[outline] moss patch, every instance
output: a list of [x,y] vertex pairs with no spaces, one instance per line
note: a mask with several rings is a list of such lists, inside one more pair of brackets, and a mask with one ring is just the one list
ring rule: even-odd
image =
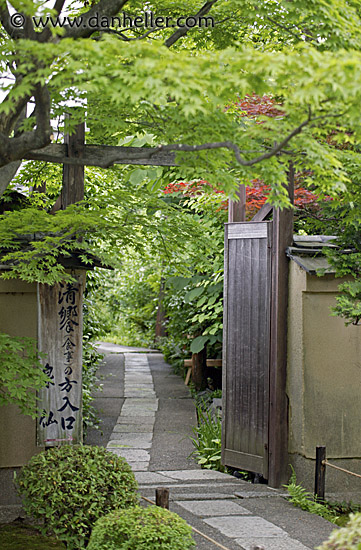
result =
[[0,524],[0,546],[1,550],[65,550],[65,546],[60,542],[55,539],[55,537],[45,537],[41,535],[37,529],[31,526],[22,524],[21,522],[16,521],[10,524]]

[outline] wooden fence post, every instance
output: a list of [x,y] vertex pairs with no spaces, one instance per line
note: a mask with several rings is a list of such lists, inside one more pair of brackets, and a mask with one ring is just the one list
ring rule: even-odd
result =
[[246,221],[246,185],[240,185],[237,192],[237,195],[239,199],[237,202],[230,200],[228,202],[228,222],[241,222]]
[[169,488],[165,488],[164,487],[160,488],[156,488],[156,506],[158,506],[169,510]]
[[207,386],[206,366],[207,356],[207,352],[206,347],[198,353],[192,354],[192,381],[196,390],[199,391],[204,390]]
[[[63,164],[63,184],[61,194],[61,208],[64,209],[68,206],[84,199],[84,166]],[[64,142],[67,148],[67,157],[83,158],[85,139],[85,123],[82,123],[77,125],[75,131],[72,135],[66,134],[64,137]]]
[[323,463],[326,459],[326,446],[316,446],[316,454],[315,477],[315,483],[314,494],[315,498],[319,501],[324,501],[325,497],[325,483],[326,465]]
[[[293,236],[293,208],[284,209],[274,208],[273,217],[272,262],[272,281],[270,343],[269,422],[269,439],[268,443],[269,467],[268,482],[271,487],[280,487],[287,479],[288,449],[288,425],[287,421],[288,407],[286,392],[287,364],[287,319],[288,297],[288,280],[289,262],[285,252],[286,248],[292,244]],[[288,191],[291,204],[293,204],[294,194],[294,168],[290,162],[288,174]]]

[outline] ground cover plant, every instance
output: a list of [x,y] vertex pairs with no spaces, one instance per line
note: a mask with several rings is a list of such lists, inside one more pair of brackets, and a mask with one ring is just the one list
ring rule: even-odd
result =
[[101,447],[67,445],[50,449],[32,457],[28,464],[24,466],[16,479],[16,485],[23,502],[25,512],[31,517],[40,521],[39,528],[42,534],[52,533],[71,550],[86,547],[92,527],[97,519],[116,508],[125,508],[137,505],[137,485],[132,470],[123,458],[118,457]]
[[196,545],[191,536],[191,529],[181,517],[174,513],[159,507],[153,506],[148,508],[136,507],[124,511],[118,510],[110,513],[97,521],[94,527],[87,550],[188,550]]
[[285,486],[290,496],[289,501],[296,506],[312,514],[318,515],[333,523],[337,523],[338,515],[337,517],[336,511],[329,508],[322,502],[316,500],[312,494],[308,492],[301,486],[297,484],[295,471],[293,470],[289,483]]
[[0,525],[0,546],[1,550],[65,550],[66,546],[53,536],[43,536],[36,527],[26,525],[18,521],[12,522],[14,523]]
[[201,406],[197,406],[197,416],[198,422],[197,426],[193,427],[193,430],[195,437],[190,438],[195,448],[192,454],[195,458],[198,464],[203,468],[224,472],[225,468],[221,463],[221,425],[222,423],[219,414],[213,414],[207,409],[205,409]]
[[290,496],[289,501],[296,506],[310,513],[318,515],[341,527],[345,526],[348,522],[350,517],[361,512],[361,504],[358,504],[350,502],[336,502],[325,500],[320,501],[311,493],[305,490],[301,485],[297,484],[295,472],[292,468],[292,474],[289,483],[285,486]]

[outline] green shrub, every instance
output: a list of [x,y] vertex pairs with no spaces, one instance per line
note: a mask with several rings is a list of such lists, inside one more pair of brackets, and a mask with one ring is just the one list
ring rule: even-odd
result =
[[71,549],[84,548],[88,542],[91,530],[96,520],[116,508],[124,508],[137,505],[137,485],[132,470],[123,458],[118,457],[101,447],[91,446],[66,446],[53,448],[32,457],[30,461],[21,471],[16,480],[16,484],[23,501],[24,508],[27,514],[41,521],[40,531],[44,534],[52,532]]
[[176,514],[162,508],[153,506],[145,509],[138,506],[124,511],[117,510],[110,513],[97,521],[93,530],[87,550],[187,550],[195,544],[191,536],[191,529],[182,518]]
[[197,411],[198,425],[192,429],[196,437],[191,439],[195,449],[191,455],[195,455],[198,463],[202,468],[211,469],[223,472],[225,471],[225,467],[221,464],[221,418],[217,415],[213,415],[210,411],[206,410],[204,411],[201,406],[197,406]]
[[333,531],[328,540],[318,547],[318,550],[361,550],[361,513],[356,514],[350,514],[350,521],[345,527]]

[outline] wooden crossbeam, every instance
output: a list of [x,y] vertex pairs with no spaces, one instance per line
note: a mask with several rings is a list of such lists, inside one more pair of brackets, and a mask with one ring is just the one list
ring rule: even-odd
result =
[[[207,359],[206,362],[207,367],[221,367],[222,365],[222,359]],[[185,359],[184,362],[184,366],[185,368],[189,367],[188,368],[192,366],[192,359]]]
[[252,221],[253,222],[257,222],[266,220],[272,213],[273,208],[271,204],[265,203],[257,213],[253,216]]
[[82,157],[77,157],[67,156],[67,148],[66,144],[51,144],[51,145],[29,153],[23,158],[27,160],[34,160],[73,165],[82,166],[86,165],[106,168],[116,164],[163,166],[176,166],[175,157],[175,153],[171,152],[158,151],[157,148],[128,147],[100,145],[84,145]]

